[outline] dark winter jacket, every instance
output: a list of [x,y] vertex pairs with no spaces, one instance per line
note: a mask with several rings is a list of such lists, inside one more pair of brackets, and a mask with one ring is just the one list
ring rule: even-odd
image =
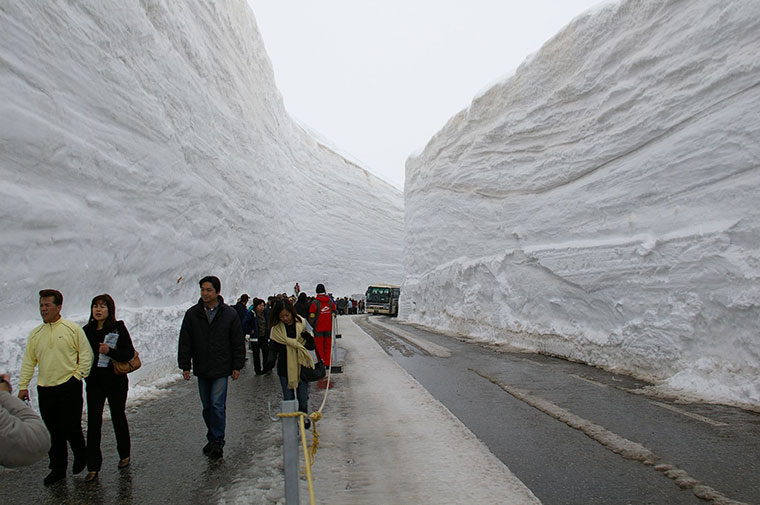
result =
[[240,301],[238,301],[233,307],[236,311],[241,322],[241,325],[248,311],[246,306],[245,305],[245,304]]
[[178,350],[178,367],[184,371],[192,369],[194,375],[203,378],[214,379],[231,375],[233,370],[241,370],[245,363],[245,343],[240,320],[235,309],[223,303],[223,298],[219,296],[219,307],[214,319],[209,323],[202,300],[188,310],[184,317],[180,331]]
[[308,320],[309,312],[309,307],[310,303],[306,294],[306,293],[299,293],[298,299],[294,305],[294,310],[295,308],[297,314],[306,320]]
[[[116,380],[127,382],[127,374],[117,376],[113,370],[113,361],[127,362],[134,356],[135,351],[131,337],[123,321],[120,320],[115,322],[115,326],[108,327],[98,330],[97,323],[87,324],[83,328],[93,352],[94,357],[90,374],[85,380],[89,383],[95,381],[106,381],[108,382]],[[110,349],[107,354],[111,359],[106,367],[100,369],[97,365],[99,360],[99,344],[103,343],[106,335],[112,332],[117,332],[119,336],[115,348]]]
[[242,321],[242,327],[244,335],[249,335],[253,336],[254,334],[256,323],[256,313],[254,308],[250,308],[245,315]]

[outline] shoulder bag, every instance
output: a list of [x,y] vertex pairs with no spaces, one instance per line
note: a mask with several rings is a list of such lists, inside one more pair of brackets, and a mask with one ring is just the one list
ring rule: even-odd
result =
[[303,382],[312,382],[320,380],[326,376],[326,368],[324,363],[316,350],[314,351],[308,351],[312,354],[317,354],[312,356],[314,364],[314,368],[311,368],[303,366],[300,367],[300,380]]
[[141,361],[139,357],[139,353],[135,350],[133,358],[128,361],[124,362],[120,362],[112,360],[114,372],[117,375],[121,375],[133,372],[141,367]]

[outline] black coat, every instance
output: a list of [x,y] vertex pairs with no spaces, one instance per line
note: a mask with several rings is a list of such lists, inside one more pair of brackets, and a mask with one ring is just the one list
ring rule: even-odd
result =
[[231,375],[233,370],[240,370],[244,367],[246,350],[240,319],[236,311],[225,303],[220,295],[218,312],[209,324],[202,300],[186,311],[180,331],[178,349],[178,367],[183,370],[193,370],[194,375],[203,378],[213,379]]
[[242,323],[248,311],[248,310],[244,303],[238,301],[233,307],[236,311],[241,322]]
[[[127,381],[127,374],[116,376],[113,370],[113,360],[123,362],[129,361],[134,355],[135,351],[131,337],[123,321],[117,320],[115,326],[98,330],[96,323],[85,325],[83,329],[87,337],[93,352],[94,357],[90,374],[85,380],[89,383],[95,380],[111,381],[117,378],[125,382]],[[106,368],[99,368],[97,365],[99,358],[99,344],[103,342],[106,334],[116,331],[119,335],[115,348],[110,349],[107,354],[111,359]]]

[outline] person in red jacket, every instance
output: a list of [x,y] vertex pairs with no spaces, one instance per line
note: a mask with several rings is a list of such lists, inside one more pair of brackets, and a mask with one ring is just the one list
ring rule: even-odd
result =
[[336,310],[336,305],[326,294],[325,286],[321,283],[316,286],[317,297],[312,301],[309,307],[309,315],[308,319],[313,329],[313,334],[315,338],[316,350],[326,366],[330,366],[332,354],[332,332],[333,314]]

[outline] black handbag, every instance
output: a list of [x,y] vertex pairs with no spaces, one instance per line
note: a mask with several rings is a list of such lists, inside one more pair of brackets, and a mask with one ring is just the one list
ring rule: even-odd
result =
[[310,368],[305,366],[300,366],[300,380],[303,382],[313,382],[322,379],[326,376],[326,367],[319,354],[315,349],[317,360],[314,360],[314,368]]

